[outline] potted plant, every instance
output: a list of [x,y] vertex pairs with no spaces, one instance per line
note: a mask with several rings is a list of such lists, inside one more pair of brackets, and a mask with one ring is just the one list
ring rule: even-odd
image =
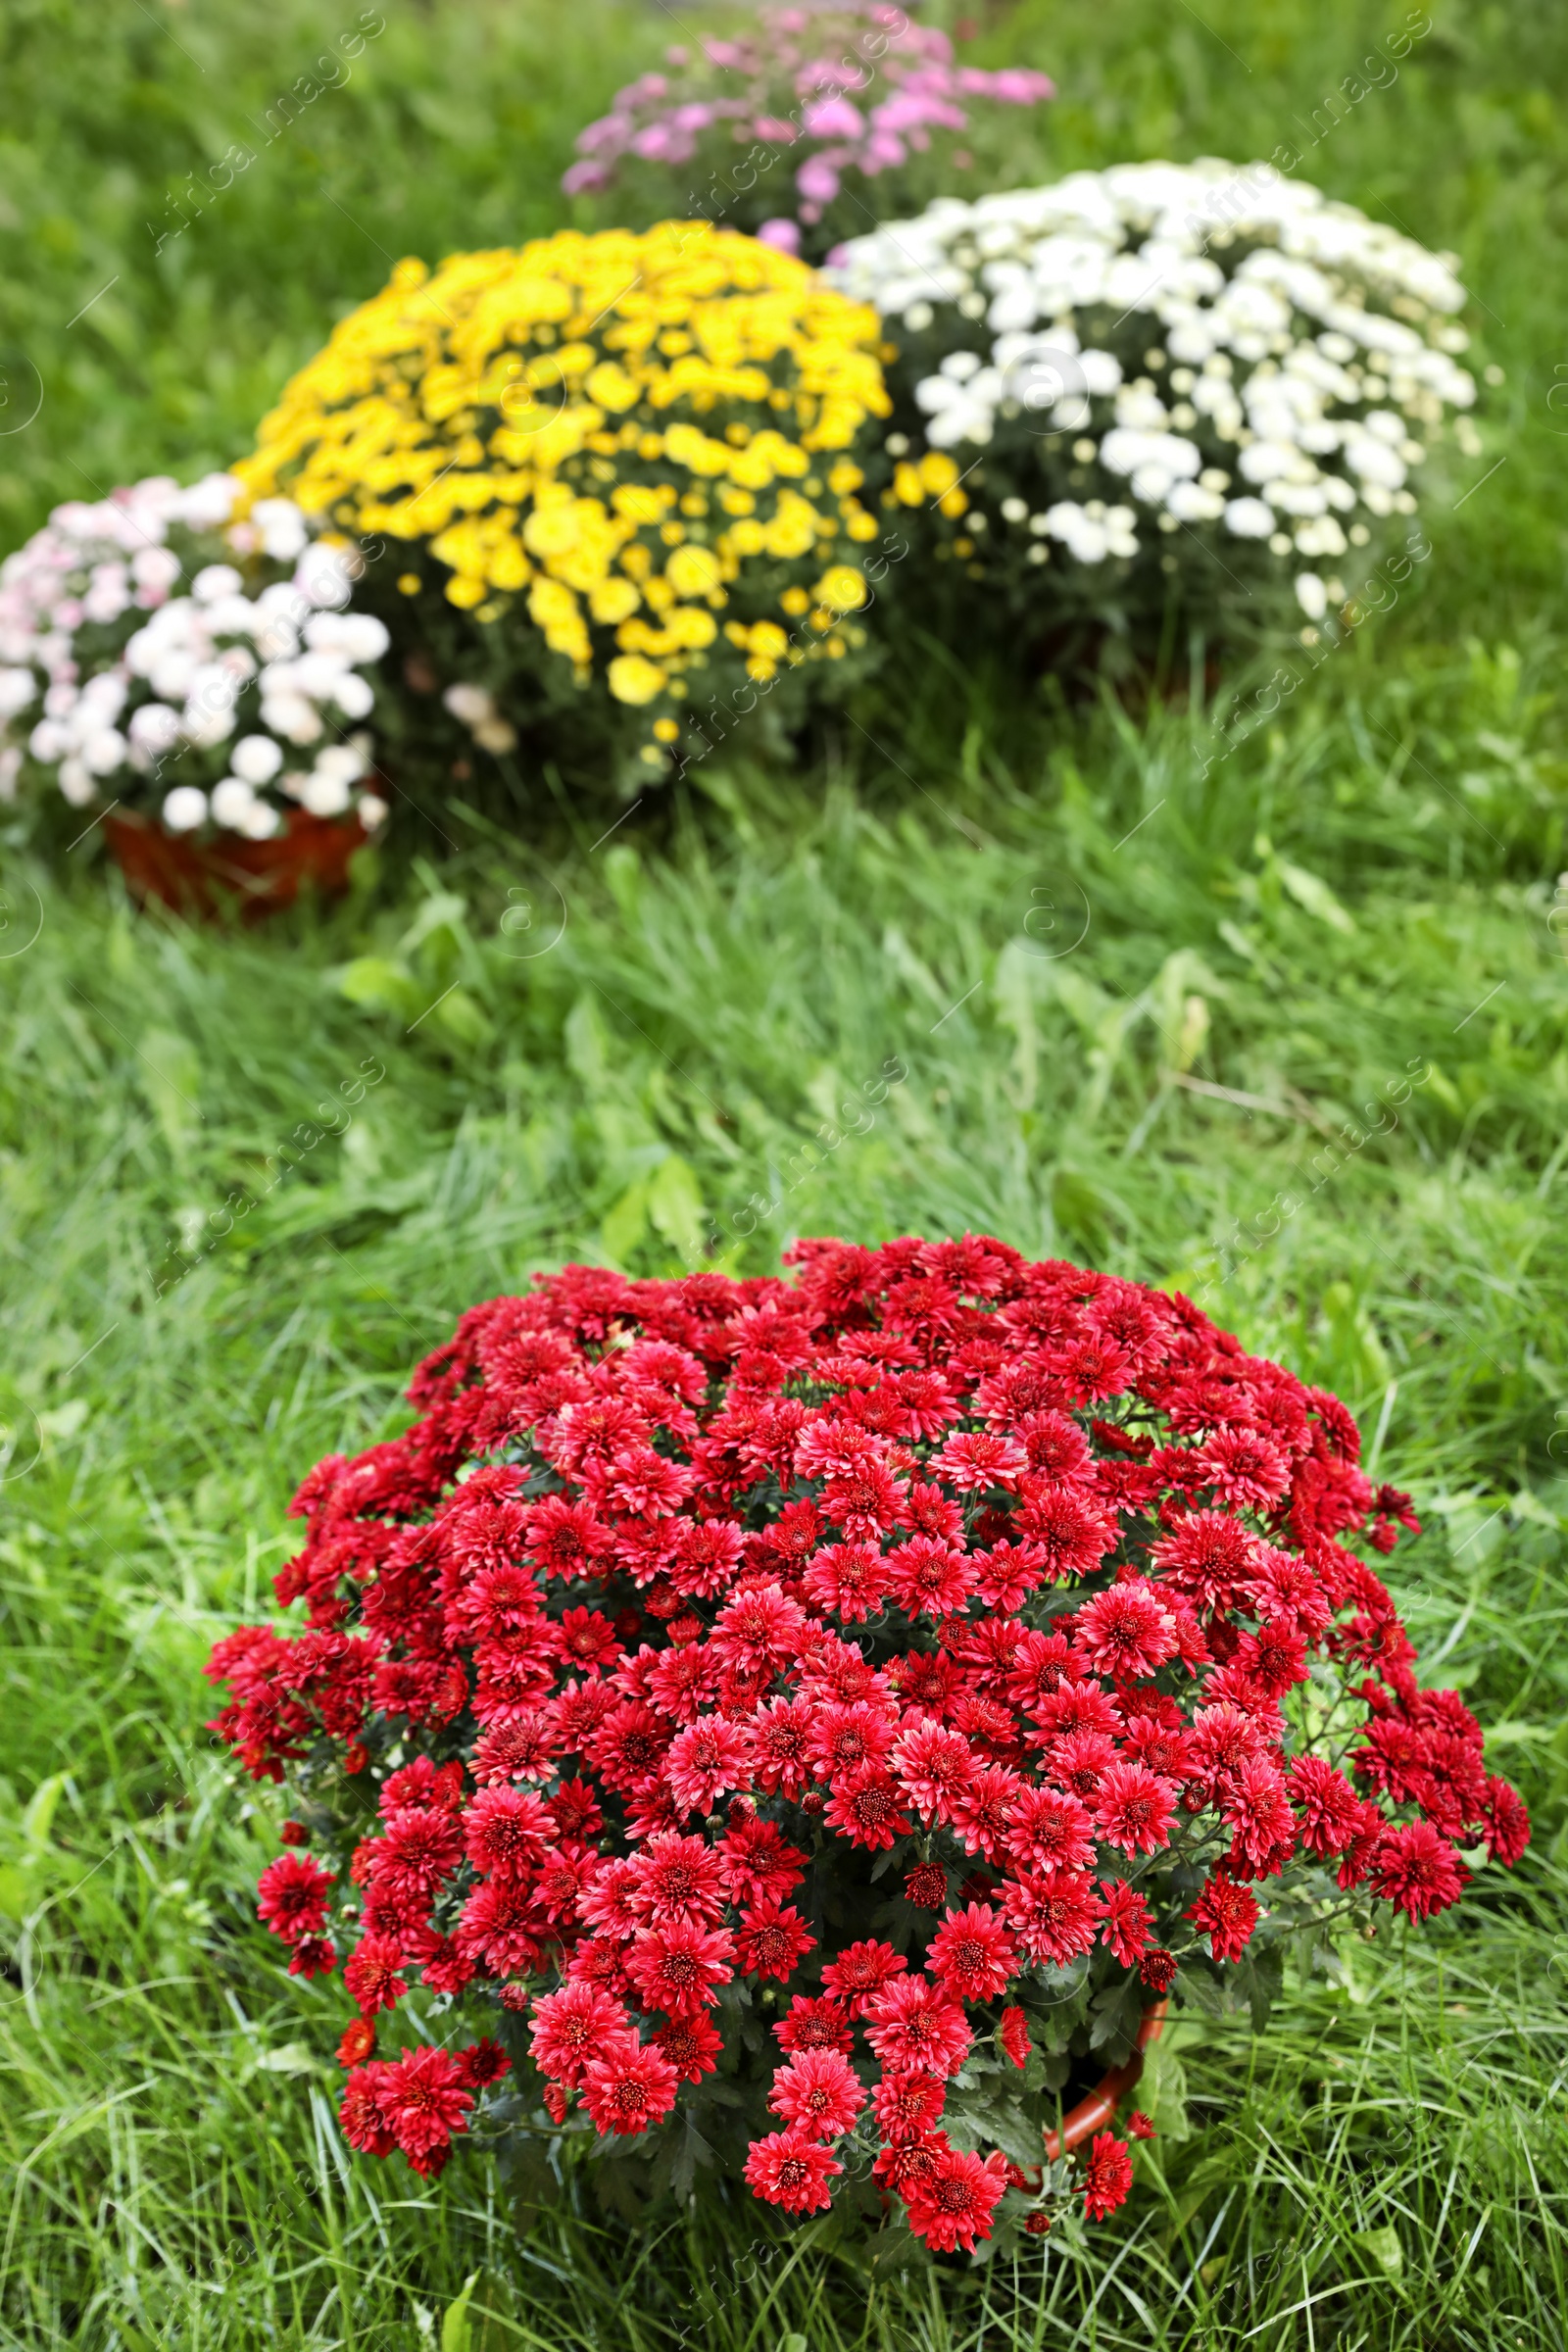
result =
[[218,895],[235,896],[250,912],[293,899],[303,881],[341,889],[350,858],[387,814],[375,766],[376,666],[389,642],[381,622],[351,605],[364,552],[315,535],[291,501],[264,499],[242,517],[234,477],[215,474],[187,488],[156,476],[93,504],[70,503],[0,567],[0,796],[57,791],[85,826],[99,820],[134,893],[210,912]]
[[415,1376],[404,1436],[311,1471],[293,1504],[309,1535],[274,1589],[305,1629],[241,1628],[219,1642],[207,1669],[230,1693],[214,1725],[255,1777],[288,1785],[284,1849],[262,1875],[260,1914],[306,1977],[344,1967],[343,2128],[354,2146],[434,2177],[465,2134],[514,2166],[581,2164],[624,2198],[693,2191],[705,2167],[795,2216],[829,2207],[950,2253],[1047,2227],[1071,2196],[1099,2219],[1126,2198],[1130,2144],[1107,2128],[1169,2001],[1265,2012],[1289,1944],[1398,1910],[1417,1921],[1454,1901],[1486,1855],[1511,1864],[1529,1837],[1517,1795],[1484,1769],[1481,1729],[1455,1692],[1428,1690],[1374,1560],[1412,1520],[1408,1497],[1363,1475],[1355,1423],[1338,1399],[1247,1351],[1186,1299],[966,1236],[960,1242],[800,1243],[795,1279],[636,1281],[577,1266],[473,1309]]
[[[1240,626],[1265,610],[1289,610],[1319,660],[1357,614],[1353,600],[1382,555],[1395,593],[1431,551],[1419,528],[1416,487],[1434,446],[1450,432],[1467,456],[1479,452],[1456,263],[1265,164],[1140,162],[966,201],[944,196],[916,218],[884,223],[839,248],[825,274],[882,315],[892,344],[894,496],[921,520],[922,562],[898,574],[900,588],[960,613],[964,625],[1000,612],[1025,648],[1150,631],[1172,610]],[[930,500],[933,458],[955,486],[938,506]]]
[[[871,564],[883,524],[864,500],[861,456],[885,411],[877,318],[787,254],[706,221],[666,221],[646,232],[562,233],[521,248],[399,264],[384,291],[340,323],[323,352],[289,383],[237,474],[255,500],[286,494],[322,527],[396,550],[365,584],[408,679],[428,690],[393,714],[416,742],[441,715],[433,686],[457,680],[445,704],[482,748],[512,761],[509,789],[525,805],[548,762],[585,789],[633,794],[671,775],[740,722],[754,743],[779,737],[810,698],[838,688],[864,665]],[[412,796],[424,761],[404,760]]]
[[977,169],[974,147],[995,144],[999,109],[1033,110],[1055,95],[1049,75],[1022,66],[990,71],[959,62],[941,27],[918,24],[889,0],[797,0],[795,5],[761,7],[742,29],[666,49],[663,70],[647,73],[617,92],[611,112],[577,133],[578,158],[562,179],[566,193],[613,196],[618,218],[690,214],[724,222],[816,263],[871,219],[899,215]]

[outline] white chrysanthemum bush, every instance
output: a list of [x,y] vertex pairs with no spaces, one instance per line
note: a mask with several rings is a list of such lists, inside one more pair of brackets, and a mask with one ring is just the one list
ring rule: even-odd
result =
[[[837,249],[828,275],[849,294],[876,305],[901,355],[887,368],[897,413],[889,442],[897,500],[927,513],[956,585],[978,581],[1044,625],[1085,615],[1120,625],[1182,606],[1196,620],[1265,620],[1292,599],[1296,621],[1324,622],[1375,562],[1380,542],[1412,535],[1421,468],[1445,431],[1473,455],[1475,382],[1458,361],[1467,344],[1456,264],[1263,164],[1237,167],[1210,159],[1187,167],[1155,162],[1074,173],[1055,185],[933,204],[917,219],[887,224]],[[926,504],[938,469],[949,486],[934,513]]]
[[96,504],[70,503],[0,567],[0,798],[14,801],[24,786],[59,794],[74,808],[135,808],[177,834],[215,829],[261,841],[279,831],[291,806],[321,818],[357,817],[371,829],[387,814],[374,775],[371,731],[387,631],[374,615],[349,609],[360,553],[318,535],[287,498],[262,500],[241,519],[239,483],[220,473],[187,487],[155,476]]

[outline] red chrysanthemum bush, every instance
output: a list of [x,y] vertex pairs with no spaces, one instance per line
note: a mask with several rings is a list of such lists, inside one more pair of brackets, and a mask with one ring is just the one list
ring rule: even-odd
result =
[[[1480,1727],[1454,1692],[1425,1690],[1387,1589],[1354,1544],[1389,1551],[1409,1498],[1363,1476],[1348,1411],[1218,1330],[1187,1299],[969,1239],[797,1247],[798,1279],[635,1281],[576,1266],[474,1309],[416,1376],[406,1436],[313,1470],[295,1501],[310,1538],[275,1579],[279,1604],[306,1603],[304,1631],[239,1630],[218,1644],[208,1670],[232,1692],[215,1725],[255,1776],[291,1780],[295,1815],[261,1884],[261,1915],[307,1977],[342,1968],[359,2015],[342,2036],[347,2138],[431,2176],[482,2112],[505,2156],[546,2132],[569,2151],[650,2153],[657,2184],[715,2160],[790,2215],[849,2201],[897,2213],[936,2251],[991,2236],[1003,2197],[1037,2231],[1071,2177],[1064,2162],[1026,2184],[1068,2085],[1126,2058],[1154,1998],[1265,2005],[1291,1934],[1393,1905],[1418,1921],[1455,1901],[1481,1852],[1511,1864],[1529,1838],[1521,1801],[1484,1767]],[[1127,2142],[1101,2132],[1075,2178],[1091,2219],[1115,2210],[1132,2180]],[[376,2037],[416,1984],[436,1998],[401,2055],[376,2057]],[[460,2047],[454,2007],[494,2030]]]

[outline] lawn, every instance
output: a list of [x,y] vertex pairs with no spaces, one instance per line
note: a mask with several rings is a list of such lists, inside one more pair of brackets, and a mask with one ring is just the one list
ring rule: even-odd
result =
[[[1545,2347],[1568,2307],[1568,743],[1563,710],[1568,218],[1563,160],[1568,20],[1545,4],[1435,8],[1393,81],[1339,111],[1327,97],[1406,17],[1348,0],[1081,11],[1030,0],[987,15],[977,54],[1052,71],[1051,167],[1296,148],[1302,174],[1462,258],[1488,397],[1482,455],[1424,522],[1433,552],[1388,609],[1311,674],[1277,650],[1207,683],[1200,650],[1152,695],[1067,699],[912,645],[798,773],[760,768],[737,739],[690,798],[630,815],[547,808],[525,839],[458,805],[440,867],[389,855],[346,904],[247,932],[190,928],[129,909],[92,840],[47,862],[0,833],[3,1675],[0,1732],[0,2144],[6,2168],[0,2342],[123,2345],[763,2352],[963,2346]],[[770,1269],[793,1234],[965,1230],[1188,1290],[1249,1345],[1347,1396],[1382,1474],[1414,1491],[1425,1531],[1389,1567],[1430,1679],[1461,1688],[1536,1813],[1532,1854],[1429,1931],[1347,1949],[1338,1973],[1292,1984],[1262,2035],[1183,2023],[1190,2135],[1162,2137],[1117,2221],[1016,2266],[866,2276],[852,2245],[780,2230],[749,2200],[651,2233],[575,2204],[516,2211],[482,2164],[460,2157],[437,2187],[347,2156],[333,2123],[341,1988],[289,1980],[253,1911],[282,1808],[209,1742],[201,1663],[215,1636],[265,1610],[303,1470],[400,1428],[404,1378],[469,1303],[574,1256],[649,1273]],[[400,0],[341,24],[298,0],[15,0],[0,35],[0,208],[12,249],[0,302],[7,415],[37,414],[0,440],[0,545],[15,545],[55,502],[164,466],[184,475],[240,452],[270,394],[400,254],[521,239],[565,217],[554,187],[576,125],[670,35],[668,13]],[[384,16],[343,81],[260,150],[268,110],[340,32]],[[175,236],[182,178],[248,136],[257,165]]]

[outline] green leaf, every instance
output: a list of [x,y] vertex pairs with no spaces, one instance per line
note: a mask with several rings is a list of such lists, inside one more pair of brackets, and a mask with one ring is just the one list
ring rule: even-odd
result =
[[178,1156],[201,1120],[199,1103],[201,1069],[195,1050],[188,1040],[174,1032],[154,1028],[145,1032],[136,1051],[135,1077],[173,1152]]
[[304,2042],[290,2041],[258,2055],[256,2063],[259,2070],[287,2076],[301,2075],[315,2070],[318,2064],[317,2056]]
[[707,1234],[707,1219],[698,1179],[689,1164],[678,1154],[671,1152],[660,1164],[647,1184],[647,1212],[657,1231],[691,1264],[702,1260]]
[[1350,934],[1357,928],[1354,919],[1326,883],[1312,872],[1286,859],[1276,860],[1276,870],[1289,893],[1304,910],[1343,934]]
[[1108,2063],[1113,2066],[1123,2064],[1135,2049],[1143,2008],[1144,1994],[1138,1978],[1130,1977],[1120,1984],[1105,1987],[1093,2000],[1090,2034],[1091,2048],[1104,2053]]
[[1137,2104],[1147,2113],[1161,2137],[1170,2141],[1191,2137],[1191,2126],[1187,2109],[1187,2078],[1180,2057],[1174,2049],[1167,2048],[1163,2037],[1152,2044],[1146,2053],[1144,2070],[1136,2089]]
[[1391,2224],[1355,2233],[1353,2241],[1374,2268],[1392,2281],[1402,2278],[1403,2264],[1402,2246],[1396,2230]]
[[419,989],[404,966],[379,956],[357,957],[335,975],[338,992],[351,1003],[372,1009],[393,1012],[407,1020],[415,1018],[422,1007]]
[[601,1238],[604,1254],[614,1265],[624,1267],[646,1232],[649,1206],[649,1184],[645,1178],[634,1182],[607,1213],[602,1223]]
[[477,1001],[463,986],[453,986],[432,1008],[431,1022],[463,1045],[473,1046],[484,1042],[494,1034],[493,1024]]
[[36,1788],[22,1817],[22,1831],[28,1847],[35,1853],[41,1853],[48,1845],[52,1821],[66,1783],[66,1774],[60,1773],[48,1777]]
[[468,2313],[469,2304],[480,2274],[476,2272],[468,2276],[461,2292],[447,2310],[442,2321],[440,2339],[441,2352],[472,2352],[472,2330]]
[[1023,2168],[1038,2167],[1043,2159],[1043,2133],[1040,2126],[1032,2125],[1015,2101],[999,2101],[988,2108],[984,2117],[984,2145],[997,2147],[1012,2161]]

